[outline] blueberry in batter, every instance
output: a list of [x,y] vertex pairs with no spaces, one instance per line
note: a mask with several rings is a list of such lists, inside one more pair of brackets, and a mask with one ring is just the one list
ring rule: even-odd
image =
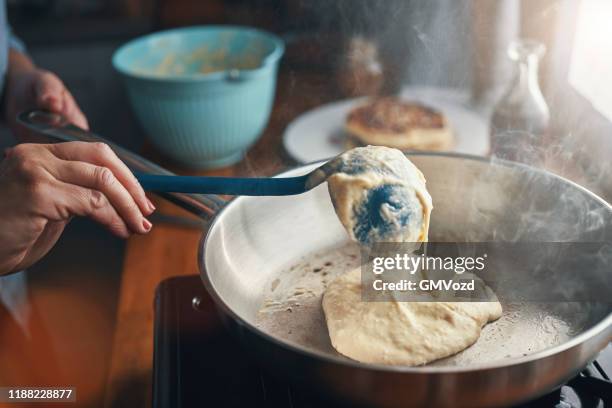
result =
[[425,187],[425,178],[415,165],[399,150],[380,146],[368,146],[350,150],[328,162],[314,177],[326,179],[334,207],[339,218],[351,238],[368,247],[376,242],[418,242],[427,240],[430,213],[432,208],[431,197]]
[[397,230],[406,229],[420,230],[422,228],[423,214],[421,206],[415,205],[414,192],[404,186],[385,184],[369,190],[366,194],[365,199],[358,204],[354,210],[355,223],[353,229],[353,234],[360,243],[370,245],[378,241],[384,241],[394,236]]

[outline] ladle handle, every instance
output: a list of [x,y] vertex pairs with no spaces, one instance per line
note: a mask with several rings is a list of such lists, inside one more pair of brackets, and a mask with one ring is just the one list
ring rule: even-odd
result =
[[[166,175],[174,175],[173,173],[154,163],[102,137],[71,124],[62,115],[39,110],[31,110],[20,113],[16,118],[19,123],[37,134],[45,136],[55,142],[79,141],[94,142],[102,142],[108,144],[122,161],[135,173]],[[163,197],[205,220],[210,220],[221,208],[225,204],[225,200],[215,195],[172,193],[158,193]]]

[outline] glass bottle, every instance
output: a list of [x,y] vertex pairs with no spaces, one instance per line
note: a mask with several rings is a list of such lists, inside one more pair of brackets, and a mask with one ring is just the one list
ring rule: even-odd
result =
[[539,62],[545,52],[545,46],[541,43],[530,40],[521,39],[511,43],[508,48],[508,56],[515,64],[516,73],[512,84],[497,105],[492,116],[490,130],[490,136],[491,156],[521,162],[536,166],[541,165],[543,160],[544,144],[549,130],[550,116],[548,107],[539,86],[538,75]]

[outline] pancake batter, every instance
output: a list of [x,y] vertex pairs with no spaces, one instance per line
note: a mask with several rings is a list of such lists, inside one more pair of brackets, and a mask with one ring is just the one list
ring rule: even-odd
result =
[[334,348],[343,355],[362,362],[379,364],[400,365],[422,365],[458,353],[477,341],[485,324],[501,317],[502,308],[499,302],[365,302],[361,300],[361,268],[359,267],[331,282],[324,293],[322,304],[331,341]]
[[368,146],[350,150],[330,161],[314,177],[322,177],[327,179],[330,195],[338,217],[352,239],[367,247],[376,242],[418,242],[427,240],[430,213],[432,209],[431,197],[426,189],[424,176],[400,150],[379,146]]
[[[493,302],[364,302],[361,298],[361,268],[359,267],[338,277],[328,285],[323,296],[322,305],[332,346],[341,354],[362,362],[396,365],[420,365],[455,354],[476,342],[485,324],[499,318],[503,312],[501,306],[492,293]],[[370,146],[350,150],[327,163],[313,177],[327,179],[329,190],[336,213],[352,239],[366,247],[378,242],[427,242],[432,200],[426,188],[424,175],[397,149]]]

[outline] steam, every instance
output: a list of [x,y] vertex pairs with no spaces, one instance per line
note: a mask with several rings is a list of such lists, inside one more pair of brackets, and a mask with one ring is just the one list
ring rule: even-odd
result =
[[[580,184],[600,195],[608,201],[612,201],[612,161],[601,152],[612,152],[612,138],[608,137],[596,142],[593,134],[612,133],[612,126],[567,87],[567,72],[557,67],[566,67],[573,33],[567,29],[576,18],[576,13],[568,12],[573,6],[560,3],[542,6],[510,0],[486,1],[409,2],[404,0],[341,0],[332,2],[300,2],[300,8],[310,11],[315,31],[323,33],[338,32],[346,39],[358,36],[375,41],[388,72],[384,75],[397,73],[401,86],[410,85],[460,88],[471,92],[473,96],[471,108],[490,114],[502,93],[510,84],[513,66],[506,56],[506,49],[509,43],[520,36],[534,37],[546,41],[548,49],[540,68],[540,83],[551,113],[551,128],[543,144],[535,144],[519,158],[531,165],[540,166]],[[606,215],[599,210],[583,208],[583,212],[575,221],[573,228],[592,231],[603,226]],[[535,223],[534,229],[538,227],[536,217],[546,218],[542,209],[534,206],[524,219],[525,223]],[[302,98],[301,93],[315,90],[303,88],[296,82],[291,82],[289,92],[297,98]],[[560,198],[576,209],[582,205],[571,193],[567,192]],[[550,227],[558,232],[564,227],[571,227],[567,222],[558,222]],[[527,184],[534,186],[535,173],[525,175]],[[532,156],[543,157],[543,164],[529,162]],[[570,233],[565,232],[561,236],[571,238]],[[547,179],[542,179],[544,185],[552,182]],[[554,206],[563,207],[563,201]]]
[[[241,173],[245,174],[250,177],[260,177],[271,176],[286,167],[279,155],[274,152],[265,151],[267,147],[260,144],[246,153],[241,165],[242,169]],[[262,157],[266,157],[265,161],[261,160]]]

